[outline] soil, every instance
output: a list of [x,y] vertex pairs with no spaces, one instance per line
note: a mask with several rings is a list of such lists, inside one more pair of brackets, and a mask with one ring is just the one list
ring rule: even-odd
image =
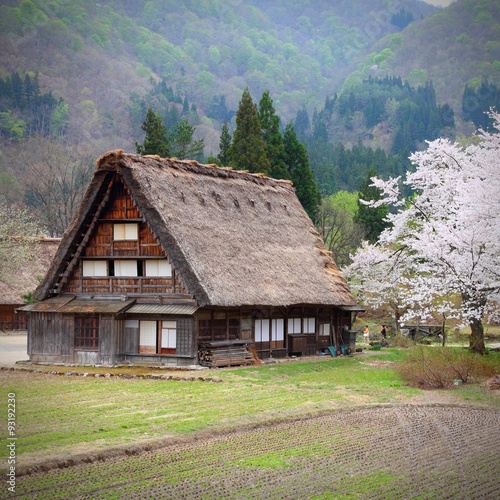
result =
[[[18,498],[151,498],[202,499],[257,499],[354,498],[387,499],[429,498],[442,499],[500,499],[500,454],[500,412],[492,408],[478,408],[457,400],[451,391],[427,391],[402,405],[363,406],[306,417],[241,428],[235,431],[212,433],[195,433],[186,438],[166,436],[162,439],[95,452],[85,449],[71,456],[53,458],[40,464],[19,464],[16,492]],[[367,356],[365,363],[384,363],[373,356]],[[9,498],[7,489],[1,488],[0,499]],[[178,371],[178,377],[193,376],[187,371]]]
[[19,478],[18,494],[39,498],[64,498],[70,495],[79,498],[100,498],[261,499],[276,498],[289,499],[350,497],[375,499],[440,498],[470,498],[497,499],[500,494],[498,479],[500,475],[500,412],[494,410],[433,404],[415,403],[411,404],[351,409],[213,435],[201,434],[182,441],[156,443],[104,456],[87,456],[80,460],[75,457],[57,466],[31,470],[28,475]]

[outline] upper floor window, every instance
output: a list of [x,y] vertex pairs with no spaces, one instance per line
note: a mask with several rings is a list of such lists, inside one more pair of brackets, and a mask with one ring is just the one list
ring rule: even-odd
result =
[[99,277],[108,276],[107,262],[103,260],[83,260],[83,266],[82,273],[84,277]]
[[138,240],[138,223],[118,223],[113,225],[113,240]]
[[145,261],[145,276],[154,277],[168,277],[172,276],[172,271],[170,263],[165,259],[149,259]]
[[117,277],[136,277],[140,275],[139,271],[138,260],[115,260],[113,263],[114,270],[113,275]]

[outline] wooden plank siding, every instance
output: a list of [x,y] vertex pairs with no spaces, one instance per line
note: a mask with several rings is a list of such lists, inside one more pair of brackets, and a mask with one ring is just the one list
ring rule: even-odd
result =
[[74,317],[70,315],[64,315],[51,312],[40,312],[36,314],[28,314],[28,327],[31,333],[28,339],[27,351],[30,357],[33,362],[53,361],[73,363],[74,325]]
[[15,330],[23,330],[27,328],[26,319],[26,314],[22,311],[15,312],[17,308],[22,306],[24,304],[0,304],[0,331]]
[[[193,317],[183,317],[159,315],[153,317],[144,315],[133,319],[117,320],[115,323],[115,332],[120,332],[118,341],[117,362],[150,363],[159,363],[169,365],[180,365],[178,366],[193,364],[197,363],[197,350],[194,333],[195,327],[195,323]],[[176,348],[174,354],[161,354],[156,352],[148,353],[140,352],[139,337],[140,337],[139,328],[140,321],[176,321]]]
[[[172,265],[172,277],[159,277],[143,276],[131,277],[103,276],[95,277],[83,276],[83,260],[103,260],[108,263],[118,259],[133,259],[138,261],[143,275],[144,260],[153,258],[170,260],[167,253],[162,247],[147,224],[140,215],[129,193],[120,178],[117,178],[111,190],[109,206],[105,207],[96,222],[94,230],[89,236],[78,263],[75,267],[62,290],[67,293],[110,294],[120,295],[125,294],[137,295],[152,294],[188,294],[189,292],[180,273]],[[117,223],[138,223],[138,240],[113,240],[113,226]]]

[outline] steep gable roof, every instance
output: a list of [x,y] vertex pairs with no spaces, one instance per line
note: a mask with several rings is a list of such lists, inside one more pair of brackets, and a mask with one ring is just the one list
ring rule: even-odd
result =
[[290,183],[254,174],[181,160],[128,154],[116,149],[107,153],[97,160],[97,169],[78,213],[65,234],[54,263],[36,293],[36,297],[42,299],[50,296],[81,241],[99,204],[103,203],[111,174],[122,176],[138,209],[184,278],[189,289],[200,305],[225,306],[257,305],[284,306],[298,304],[354,305],[355,301],[344,278],[334,264],[314,226],[300,204]]

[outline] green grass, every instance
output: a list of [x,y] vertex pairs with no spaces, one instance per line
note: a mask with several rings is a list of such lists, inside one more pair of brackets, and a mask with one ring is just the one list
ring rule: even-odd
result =
[[[71,377],[11,371],[0,371],[0,393],[4,399],[9,392],[15,392],[17,405],[16,421],[18,458],[22,461],[35,461],[69,453],[87,453],[120,445],[188,435],[197,431],[226,430],[240,426],[314,414],[352,406],[403,402],[422,392],[417,389],[406,387],[392,366],[402,358],[401,351],[387,348],[379,353],[339,358],[330,358],[309,362],[295,362],[202,372],[208,377],[219,379],[222,383],[191,381],[80,377]],[[481,405],[488,400],[482,387],[476,390],[466,388],[463,397]],[[6,450],[4,446],[0,450],[0,468],[5,462]]]

